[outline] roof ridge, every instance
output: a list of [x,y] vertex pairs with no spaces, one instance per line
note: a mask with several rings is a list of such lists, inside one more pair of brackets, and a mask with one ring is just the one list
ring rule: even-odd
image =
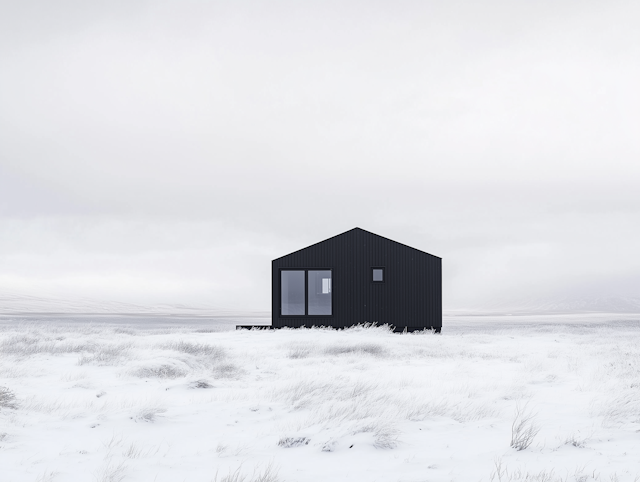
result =
[[335,235],[304,247],[274,259],[273,261],[275,261],[290,255],[317,245],[331,240],[340,236],[342,236],[353,231],[361,231],[368,234],[405,247],[422,253],[426,254],[435,258],[443,259],[425,251],[419,249],[372,232],[356,226],[348,230]]

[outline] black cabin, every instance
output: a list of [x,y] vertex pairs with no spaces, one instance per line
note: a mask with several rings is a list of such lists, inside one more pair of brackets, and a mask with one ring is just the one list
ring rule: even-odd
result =
[[442,281],[441,258],[383,237],[359,228],[355,228],[272,261],[272,328],[323,326],[341,328],[368,322],[393,325],[396,331],[412,331],[430,329],[440,332],[442,324]]

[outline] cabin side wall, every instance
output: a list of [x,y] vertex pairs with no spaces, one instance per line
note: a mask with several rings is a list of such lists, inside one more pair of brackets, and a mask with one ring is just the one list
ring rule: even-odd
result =
[[[442,327],[442,306],[441,259],[365,231],[354,230],[272,261],[272,323],[273,327],[328,326],[341,328],[360,323],[372,322],[410,329],[437,328]],[[318,269],[332,268],[332,317],[280,317],[280,272],[282,268]],[[385,279],[383,283],[372,283],[371,267],[385,267]]]

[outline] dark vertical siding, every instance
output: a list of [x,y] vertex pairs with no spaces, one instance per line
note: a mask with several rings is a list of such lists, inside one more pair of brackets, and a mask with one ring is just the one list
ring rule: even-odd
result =
[[[440,328],[442,324],[442,302],[441,259],[426,253],[355,227],[355,229],[272,261],[272,323],[273,327],[328,326],[339,328],[367,322],[393,325],[400,329]],[[332,317],[280,317],[280,294],[279,273],[281,268],[298,268],[303,269],[332,268]],[[371,267],[385,267],[384,283],[372,283],[371,278]]]

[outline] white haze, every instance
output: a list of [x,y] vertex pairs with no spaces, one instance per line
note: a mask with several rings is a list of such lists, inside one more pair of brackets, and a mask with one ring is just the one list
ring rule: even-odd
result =
[[0,13],[0,301],[33,296],[72,300],[89,299],[146,305],[169,304],[265,310],[270,306],[270,259],[357,226],[444,257],[444,309],[544,304],[559,299],[639,297],[640,265],[636,244],[639,237],[640,113],[640,6],[635,2],[108,2],[26,2],[3,3]]

